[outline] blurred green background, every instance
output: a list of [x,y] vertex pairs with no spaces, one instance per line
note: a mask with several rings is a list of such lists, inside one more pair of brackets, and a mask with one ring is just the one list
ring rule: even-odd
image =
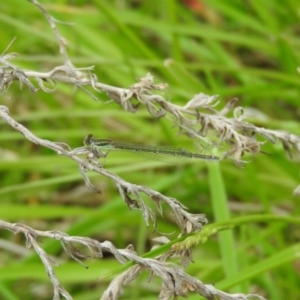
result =
[[[173,0],[131,1],[69,1],[40,1],[52,16],[61,21],[57,26],[68,43],[68,52],[75,67],[95,66],[95,72],[100,83],[127,88],[149,72],[155,77],[155,83],[166,82],[170,87],[161,95],[173,103],[183,105],[196,94],[201,92],[211,95],[219,95],[219,110],[231,99],[237,97],[241,106],[253,114],[251,122],[257,126],[283,130],[296,134],[300,132],[299,86],[300,78],[297,68],[300,64],[300,4],[298,0],[248,1],[177,1]],[[109,240],[118,248],[123,248],[132,243],[139,254],[150,251],[151,239],[159,234],[147,228],[139,211],[129,211],[111,181],[90,172],[91,181],[103,191],[101,195],[95,194],[86,188],[74,162],[25,140],[22,135],[1,121],[0,126],[0,218],[6,221],[24,223],[38,230],[62,230],[71,235],[89,236],[100,241]],[[104,164],[106,168],[132,183],[141,184],[177,199],[186,205],[191,213],[205,213],[211,222],[264,213],[299,217],[299,198],[291,196],[299,181],[299,154],[293,153],[293,159],[289,158],[281,145],[267,142],[262,149],[271,155],[259,155],[242,168],[238,168],[228,159],[220,162],[219,166],[200,162],[176,166],[147,161],[118,153],[111,153]],[[6,94],[1,95],[1,104],[9,107],[11,115],[40,138],[67,143],[73,148],[82,146],[82,140],[88,133],[120,141],[194,149],[193,142],[184,136],[178,136],[171,120],[166,118],[155,120],[143,106],[136,114],[130,114],[113,102],[103,93],[93,93],[100,101],[95,101],[82,91],[68,85],[59,83],[56,93],[48,94],[40,91],[34,95],[15,81]],[[269,222],[255,222],[210,238],[206,243],[193,247],[194,261],[186,271],[204,282],[229,292],[258,293],[269,299],[299,299],[300,263],[298,259],[300,227],[289,222]],[[8,51],[20,54],[12,62],[20,68],[46,72],[62,63],[57,43],[48,23],[37,7],[26,1],[12,0],[0,2],[1,53],[15,36],[17,39]],[[43,266],[35,253],[26,249],[23,236],[10,234],[2,229],[0,251],[0,299],[52,299],[52,289]],[[109,255],[102,260],[86,260],[87,270],[67,257],[58,242],[44,239],[41,246],[62,264],[55,270],[63,286],[78,300],[99,299],[111,279],[97,281],[98,277],[118,267],[118,263]],[[147,273],[125,290],[121,299],[156,299],[162,283],[157,278],[147,284]],[[175,238],[179,231],[168,208],[164,206],[165,218],[158,217],[158,229],[163,232],[176,232],[169,239]],[[188,299],[202,299],[191,292]],[[144,199],[151,206],[151,200]]]

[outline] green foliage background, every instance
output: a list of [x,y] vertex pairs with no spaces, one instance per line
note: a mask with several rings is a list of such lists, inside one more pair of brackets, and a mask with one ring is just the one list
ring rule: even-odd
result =
[[[238,97],[241,107],[255,109],[252,122],[256,125],[300,134],[299,88],[300,46],[300,4],[298,0],[278,1],[189,1],[71,1],[42,1],[52,16],[61,21],[74,24],[58,24],[59,30],[67,41],[69,54],[76,68],[94,65],[99,82],[126,88],[149,72],[154,75],[156,83],[165,82],[170,86],[162,96],[179,105],[183,105],[196,94],[201,92],[220,96],[219,109],[230,99]],[[130,182],[146,185],[182,202],[193,212],[206,214],[210,222],[229,220],[256,214],[267,214],[234,229],[209,237],[207,242],[194,247],[194,262],[186,271],[204,282],[230,292],[259,293],[269,299],[298,299],[300,282],[299,245],[299,198],[291,196],[299,181],[299,154],[295,153],[292,161],[280,145],[267,142],[263,149],[268,155],[260,154],[242,168],[238,168],[228,159],[217,165],[202,163],[177,166],[139,160],[134,157],[111,153],[104,166]],[[140,255],[151,249],[150,239],[157,235],[146,228],[140,212],[128,210],[111,181],[91,173],[92,181],[103,191],[102,195],[94,194],[86,188],[74,162],[30,143],[6,124],[0,123],[0,219],[12,222],[20,222],[41,230],[62,230],[71,235],[89,236],[100,241],[110,240],[120,249],[132,243]],[[117,140],[147,144],[164,144],[193,150],[193,143],[184,136],[178,136],[172,122],[165,118],[155,121],[143,107],[134,115],[125,112],[103,93],[97,94],[99,101],[94,101],[86,94],[67,85],[59,84],[57,92],[50,94],[40,92],[33,94],[15,82],[7,94],[1,96],[1,104],[9,107],[11,115],[39,137],[59,142],[66,142],[73,148],[82,146],[82,140],[88,133]],[[13,62],[21,68],[45,72],[62,63],[57,44],[48,23],[38,9],[27,1],[11,0],[0,2],[1,53],[16,35],[17,40],[8,51],[20,53]],[[44,269],[36,254],[14,246],[12,250],[0,249],[0,299],[52,299],[52,288]],[[99,299],[111,279],[97,281],[98,277],[110,272],[120,265],[112,258],[85,261],[89,270],[67,258],[58,242],[44,240],[42,247],[64,263],[55,269],[61,282],[77,300]],[[159,278],[147,284],[146,275],[124,291],[123,299],[156,299],[160,288]],[[177,230],[166,207],[165,218],[158,219],[158,229],[163,232],[173,232]],[[23,237],[12,235],[2,230],[0,238],[21,246],[25,245]],[[270,213],[296,217],[279,222],[271,218]],[[200,299],[191,292],[189,299]],[[187,3],[199,3],[191,7]]]

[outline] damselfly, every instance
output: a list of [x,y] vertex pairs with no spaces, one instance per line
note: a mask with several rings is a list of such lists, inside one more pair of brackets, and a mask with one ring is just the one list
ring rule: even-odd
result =
[[188,161],[192,159],[199,159],[211,161],[218,161],[220,157],[210,155],[198,154],[190,152],[188,150],[181,148],[176,148],[161,146],[150,146],[146,145],[134,144],[122,142],[115,142],[109,139],[102,139],[93,138],[93,134],[89,134],[84,141],[84,145],[88,148],[99,157],[105,157],[111,151],[121,150],[124,151],[128,151],[138,155],[143,155],[151,159],[170,163],[183,162]]

